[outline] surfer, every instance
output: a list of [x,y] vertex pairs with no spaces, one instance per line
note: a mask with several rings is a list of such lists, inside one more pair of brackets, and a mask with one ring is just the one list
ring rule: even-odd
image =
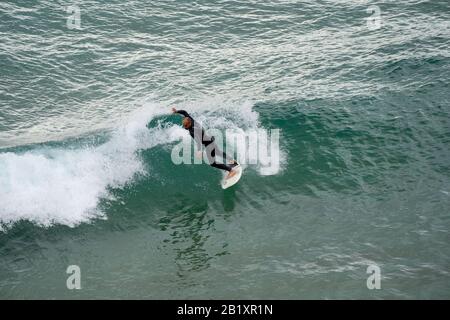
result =
[[[202,152],[202,145],[206,147],[209,164],[213,167],[224,170],[229,172],[226,178],[228,179],[232,177],[236,174],[236,170],[233,169],[238,165],[237,161],[230,157],[225,154],[217,145],[214,141],[214,136],[210,137],[205,134],[204,130],[199,123],[194,120],[186,111],[182,110],[177,110],[173,107],[171,112],[179,114],[183,116],[182,124],[185,129],[189,131],[189,133],[194,140],[197,146],[197,155],[201,156]],[[219,163],[216,162],[216,155],[220,156],[223,160],[227,159],[231,162],[229,164]]]

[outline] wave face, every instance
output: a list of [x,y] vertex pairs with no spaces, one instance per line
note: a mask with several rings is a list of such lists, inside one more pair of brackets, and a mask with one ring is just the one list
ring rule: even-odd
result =
[[[105,1],[1,0],[0,9],[0,299],[46,298],[253,299],[448,299],[450,290],[450,216],[450,84],[450,13],[448,1],[406,0],[399,1],[343,0],[336,1],[248,0]],[[168,114],[172,106],[187,110],[207,128],[250,133],[256,130],[280,129],[280,164],[271,170],[259,164],[248,164],[238,185],[225,191],[220,188],[221,171],[205,165],[175,165],[171,160],[172,149],[188,135],[180,126],[180,117]],[[82,275],[82,290],[65,289],[67,265],[79,265]],[[373,264],[381,268],[381,290],[367,289],[367,268]],[[80,14],[80,28],[70,28],[76,8]]]
[[[0,165],[3,169],[0,178],[2,206],[0,210],[0,221],[7,224],[19,220],[29,220],[47,226],[57,223],[72,226],[102,214],[96,209],[100,197],[107,196],[107,187],[120,187],[128,182],[137,174],[143,172],[143,166],[136,152],[139,148],[150,147],[158,142],[158,134],[150,135],[146,129],[145,117],[141,121],[133,120],[112,132],[108,141],[99,145],[87,145],[63,147],[49,147],[45,146],[33,147],[28,151],[18,153],[8,152],[0,154]],[[163,133],[171,134],[169,130]]]
[[[166,120],[168,107],[162,107],[156,104],[147,104],[126,117],[123,124],[103,134],[103,141],[98,137],[93,136],[59,142],[57,147],[44,144],[28,147],[26,151],[16,152],[12,151],[0,153],[0,164],[2,171],[0,178],[0,196],[2,203],[0,210],[0,223],[7,225],[22,220],[28,220],[44,226],[59,224],[74,226],[82,222],[86,222],[93,218],[107,218],[98,207],[100,199],[112,197],[107,189],[121,188],[148,173],[139,152],[159,146],[170,145],[189,137],[179,124]],[[258,128],[258,115],[251,110],[252,106],[249,102],[242,105],[228,106],[224,114],[224,109],[210,101],[208,104],[197,102],[195,107],[191,105],[192,113],[196,119],[208,128],[241,130],[244,134],[246,130]],[[262,167],[261,173],[268,174]],[[150,161],[160,161],[158,158]]]

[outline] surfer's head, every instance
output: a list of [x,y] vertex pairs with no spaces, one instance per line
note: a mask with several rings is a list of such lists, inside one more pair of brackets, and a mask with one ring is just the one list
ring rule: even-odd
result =
[[183,117],[182,123],[184,128],[187,129],[191,127],[192,126],[192,122],[190,118],[186,117],[184,119]]

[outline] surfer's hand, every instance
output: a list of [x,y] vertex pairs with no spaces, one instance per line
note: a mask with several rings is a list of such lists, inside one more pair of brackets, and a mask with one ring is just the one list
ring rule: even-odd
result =
[[172,113],[176,113],[177,112],[176,108],[173,107],[171,110],[172,110]]
[[202,157],[202,151],[196,151],[196,157],[199,159],[203,158]]

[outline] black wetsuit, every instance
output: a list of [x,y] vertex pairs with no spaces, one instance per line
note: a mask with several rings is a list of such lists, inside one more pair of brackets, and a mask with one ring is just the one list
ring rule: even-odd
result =
[[191,120],[191,124],[190,128],[184,128],[188,130],[191,136],[197,144],[197,150],[200,151],[202,150],[202,144],[207,150],[207,155],[209,162],[209,164],[213,167],[228,171],[232,171],[233,167],[237,165],[237,162],[229,165],[224,163],[217,163],[215,158],[217,154],[219,156],[224,160],[228,160],[233,161],[234,159],[227,156],[217,145],[214,141],[214,137],[210,137],[206,135],[204,130],[185,110],[179,110],[175,112],[182,115]]

